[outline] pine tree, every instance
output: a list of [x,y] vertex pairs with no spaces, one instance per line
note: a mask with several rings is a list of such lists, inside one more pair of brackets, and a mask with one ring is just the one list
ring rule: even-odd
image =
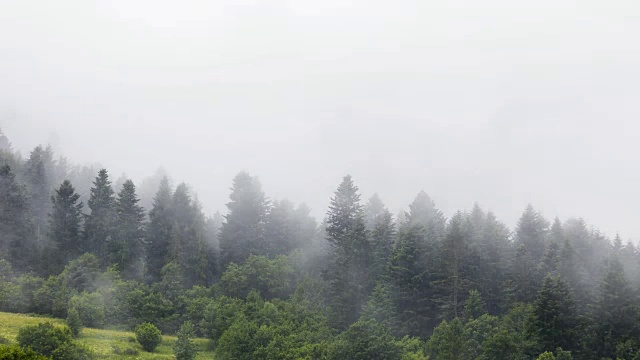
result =
[[331,200],[326,222],[326,230],[327,240],[330,245],[330,264],[326,276],[329,286],[329,293],[330,301],[333,311],[331,320],[334,326],[344,329],[358,318],[366,302],[371,283],[369,271],[370,262],[370,246],[367,240],[363,212],[357,187],[350,176],[346,175]]
[[432,291],[430,273],[426,265],[425,258],[426,252],[423,246],[424,242],[424,233],[420,227],[412,227],[400,232],[398,239],[390,256],[387,276],[390,289],[390,294],[397,317],[397,322],[402,329],[401,333],[416,336],[426,337],[436,323],[436,308],[431,299]]
[[435,202],[424,191],[420,191],[409,207],[410,211],[406,216],[408,226],[418,226],[422,227],[428,240],[435,243],[442,241],[446,233],[446,221],[444,216],[440,210],[435,207]]
[[159,281],[161,277],[161,271],[164,265],[168,262],[169,248],[171,239],[173,224],[173,220],[171,202],[172,192],[169,186],[168,178],[164,177],[161,182],[157,193],[154,198],[152,207],[149,213],[149,221],[147,233],[147,276],[149,281],[154,282]]
[[25,162],[24,176],[30,195],[30,206],[36,228],[36,236],[40,237],[40,235],[46,232],[47,215],[51,208],[51,204],[49,201],[50,194],[53,187],[52,174],[52,170],[55,165],[53,158],[53,152],[50,147],[44,148],[38,145],[30,154],[29,159]]
[[572,292],[567,282],[561,277],[557,275],[547,275],[540,290],[534,306],[534,313],[535,317],[532,330],[540,340],[543,350],[550,350],[559,347],[570,350],[574,350],[577,348],[579,333],[578,328],[579,324],[577,312]]
[[138,204],[140,200],[137,197],[134,183],[130,180],[126,180],[123,184],[116,200],[115,205],[116,216],[117,222],[115,226],[115,238],[112,244],[117,246],[109,248],[109,253],[111,258],[111,262],[116,264],[123,273],[126,278],[140,279],[143,274],[143,263],[145,232],[145,213],[143,208]]
[[487,313],[486,304],[482,298],[481,293],[475,289],[470,291],[469,290],[469,295],[466,300],[464,306],[464,318],[468,321],[479,318],[481,316]]
[[222,226],[219,237],[220,238],[221,260],[223,270],[231,262],[240,263],[251,255],[264,255],[266,251],[266,245],[264,239],[264,227],[268,211],[269,204],[262,190],[259,180],[245,172],[241,172],[234,178],[230,196],[231,201],[227,203],[228,213],[225,217],[226,221]]
[[292,250],[297,247],[297,240],[294,225],[294,215],[295,209],[293,203],[285,199],[280,201],[274,201],[271,209],[266,219],[265,228],[265,239],[267,246],[267,254],[272,256],[284,254],[288,254]]
[[0,258],[4,258],[11,261],[18,270],[27,270],[38,250],[33,240],[32,221],[30,213],[28,195],[26,189],[17,183],[15,176],[8,165],[4,165],[0,167]]
[[392,251],[396,235],[395,225],[391,214],[383,205],[383,209],[381,211],[376,217],[373,227],[370,231],[369,235],[372,251],[372,267],[371,271],[372,279],[379,279],[385,272],[387,268],[387,263]]
[[468,235],[463,226],[464,216],[461,212],[457,212],[451,219],[448,225],[446,235],[442,245],[442,259],[440,273],[440,278],[438,282],[441,294],[438,300],[441,309],[446,317],[456,318],[461,314],[463,298],[468,291],[470,284],[469,277],[470,273],[469,264],[470,251],[469,250]]
[[625,277],[624,269],[618,259],[614,257],[607,262],[604,277],[600,284],[593,308],[594,331],[596,336],[595,347],[596,352],[603,357],[614,357],[617,343],[621,340],[640,337],[640,312],[637,308],[638,300]]
[[90,190],[90,196],[88,202],[88,206],[92,213],[85,216],[85,225],[84,234],[86,247],[84,250],[95,254],[106,262],[109,258],[108,250],[111,246],[109,242],[115,241],[113,231],[114,224],[116,219],[114,192],[106,169],[101,169],[93,182],[93,186]]
[[537,265],[541,260],[543,256],[545,247],[545,239],[549,226],[548,221],[529,204],[520,218],[516,229],[515,240],[517,245],[523,245],[530,259],[532,264]]
[[59,273],[67,262],[77,257],[82,253],[81,234],[82,211],[83,203],[78,201],[79,197],[69,180],[65,180],[60,187],[51,198],[53,206],[52,212],[49,219],[49,237],[53,246],[49,254],[50,266],[50,272],[55,274]]
[[377,223],[378,223],[379,217],[384,215],[384,213],[388,211],[377,193],[374,193],[368,201],[364,208],[365,218],[365,224],[368,231],[373,231]]
[[192,339],[195,337],[195,332],[193,324],[189,321],[182,324],[177,334],[177,338],[174,344],[173,349],[176,359],[177,360],[191,360],[195,359],[198,351],[196,346]]

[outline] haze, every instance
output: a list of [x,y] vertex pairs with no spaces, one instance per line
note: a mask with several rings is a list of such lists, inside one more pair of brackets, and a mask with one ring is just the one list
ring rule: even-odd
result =
[[344,174],[351,173],[365,198],[377,191],[393,212],[406,207],[421,188],[430,194],[447,215],[478,202],[512,227],[529,201],[548,218],[580,216],[612,237],[617,231],[625,238],[640,239],[637,205],[640,194],[637,154],[640,150],[639,114],[640,5],[631,1],[440,1],[242,1],[60,0],[5,0],[0,3],[0,127],[24,156],[39,143],[51,143],[76,163],[99,162],[116,178],[123,172],[138,182],[163,165],[175,180],[191,183],[208,213],[223,211],[232,177],[242,169],[259,176],[269,197],[308,203],[316,217],[322,217],[333,192]]

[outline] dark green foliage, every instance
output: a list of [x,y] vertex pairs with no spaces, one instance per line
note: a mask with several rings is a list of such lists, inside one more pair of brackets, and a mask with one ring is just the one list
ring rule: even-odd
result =
[[123,184],[121,189],[115,202],[115,206],[117,225],[113,240],[110,244],[109,252],[111,263],[116,264],[118,268],[126,278],[132,278],[141,279],[143,274],[142,263],[144,252],[145,224],[144,226],[145,214],[144,209],[138,205],[139,201],[135,191],[135,184],[130,180],[126,180]]
[[109,254],[108,250],[112,247],[111,242],[116,241],[114,238],[114,223],[116,220],[114,192],[106,169],[101,169],[93,182],[93,186],[90,191],[90,196],[88,202],[88,206],[91,211],[85,218],[84,239],[85,239],[84,250],[96,254],[103,260],[109,259]]
[[149,213],[149,223],[147,233],[147,277],[149,281],[159,281],[161,277],[161,271],[168,259],[168,254],[171,240],[172,228],[173,224],[171,208],[171,198],[172,194],[167,177],[164,177],[154,198],[152,207]]
[[577,337],[579,334],[579,322],[572,292],[565,280],[559,276],[548,275],[545,279],[534,306],[534,313],[535,319],[533,323],[533,329],[540,341],[541,346],[546,350],[560,347],[570,350],[575,350],[577,347]]
[[77,310],[83,325],[87,327],[92,327],[99,328],[104,325],[105,315],[104,302],[102,296],[98,293],[90,293],[84,292],[78,295],[74,295],[69,302],[69,310],[74,308]]
[[423,250],[427,244],[424,238],[424,233],[420,227],[413,226],[400,233],[398,241],[390,257],[388,270],[389,288],[389,294],[394,313],[397,314],[397,319],[402,333],[414,336],[426,336],[430,331],[430,327],[434,320],[435,305],[430,297],[432,291],[430,274],[426,265],[425,256],[429,253]]
[[359,360],[380,359],[389,359],[387,360],[401,359],[402,353],[402,349],[388,329],[381,324],[373,320],[360,320],[352,325],[335,339],[329,350],[328,359],[336,360],[347,359]]
[[85,291],[92,292],[96,290],[98,285],[98,281],[101,274],[100,261],[95,255],[86,253],[71,261],[60,275],[62,281],[62,285],[68,288],[81,292]]
[[471,320],[476,319],[485,314],[486,314],[486,304],[483,299],[479,291],[475,290],[471,290],[467,299],[464,305],[464,314],[466,320]]
[[73,342],[65,343],[58,348],[52,352],[52,359],[61,360],[91,360],[96,358],[95,354],[88,348],[79,344]]
[[330,247],[330,266],[325,275],[329,285],[330,303],[332,307],[332,323],[339,328],[345,328],[358,318],[367,300],[368,293],[372,287],[373,283],[369,273],[371,264],[371,246],[367,239],[365,226],[358,188],[354,185],[351,176],[345,176],[331,200],[330,206],[327,215],[326,234]]
[[53,324],[46,322],[31,326],[27,326],[20,329],[17,338],[19,345],[24,348],[29,348],[40,354],[47,356],[51,356],[56,350],[64,345],[72,342],[72,337],[71,330],[66,327],[63,328],[54,326]]
[[135,327],[136,339],[146,352],[151,352],[161,343],[162,339],[162,335],[159,329],[152,324],[148,323],[143,323]]
[[74,306],[68,310],[68,314],[66,320],[67,325],[70,329],[74,337],[78,337],[83,327],[83,323],[80,317],[78,310]]
[[464,351],[464,326],[462,322],[458,317],[449,322],[444,321],[434,329],[433,333],[427,343],[427,353],[430,359],[439,360],[454,360],[461,359]]
[[39,354],[34,351],[30,349],[24,349],[17,345],[8,345],[0,344],[0,360],[48,360],[49,358],[43,355]]
[[245,172],[240,172],[233,180],[230,197],[230,202],[226,204],[229,213],[225,216],[226,221],[222,226],[219,237],[220,241],[221,261],[223,270],[230,263],[240,263],[251,255],[263,255],[267,253],[267,246],[264,235],[264,228],[267,216],[268,202],[262,190],[259,180]]
[[180,329],[177,334],[177,339],[173,346],[173,351],[176,357],[176,360],[194,360],[197,354],[197,350],[196,346],[192,340],[195,335],[194,327],[191,322],[187,321],[181,325]]
[[224,293],[228,296],[242,298],[246,297],[251,290],[256,290],[263,298],[270,299],[277,297],[284,298],[291,294],[295,288],[296,277],[293,264],[295,260],[294,256],[280,256],[270,259],[264,256],[250,256],[244,264],[240,265],[233,263],[228,266],[227,270],[222,274],[221,281],[221,286]]
[[29,199],[26,189],[18,183],[9,165],[0,165],[0,257],[14,262],[20,270],[26,270],[29,266],[29,260],[34,258],[34,246],[33,239],[34,235],[29,207]]
[[65,180],[60,187],[51,198],[53,208],[49,218],[49,236],[53,247],[50,251],[49,256],[50,271],[56,274],[60,272],[61,268],[64,264],[80,255],[82,247],[80,234],[82,217],[82,210],[83,204],[79,200],[79,196],[69,181]]

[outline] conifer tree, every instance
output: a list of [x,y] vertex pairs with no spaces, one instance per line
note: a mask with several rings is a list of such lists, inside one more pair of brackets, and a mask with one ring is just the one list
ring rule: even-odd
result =
[[19,185],[9,165],[2,165],[0,171],[0,257],[11,261],[18,270],[27,270],[34,256],[38,250],[33,240],[32,222],[29,207],[28,195],[24,186]]
[[117,222],[115,226],[115,238],[112,244],[117,246],[112,246],[109,250],[111,262],[117,264],[119,269],[123,272],[125,277],[138,279],[142,277],[143,273],[143,263],[145,232],[145,223],[144,225],[145,214],[144,210],[139,204],[139,200],[136,194],[135,186],[132,180],[128,179],[123,184],[116,200],[115,207]]
[[154,282],[161,280],[161,271],[163,267],[168,261],[169,248],[171,239],[173,225],[172,206],[171,202],[172,192],[169,183],[168,178],[164,177],[154,198],[152,207],[149,213],[149,222],[147,232],[147,277],[149,281]]
[[540,262],[543,256],[545,247],[545,240],[548,230],[548,221],[529,204],[519,220],[515,233],[515,238],[516,244],[524,246],[526,253],[530,258],[531,264],[536,265]]
[[371,283],[369,268],[371,263],[370,256],[370,246],[367,240],[362,206],[358,189],[354,184],[351,176],[346,175],[331,199],[326,222],[326,230],[327,240],[330,245],[330,264],[326,276],[329,286],[330,303],[333,310],[331,320],[334,326],[344,329],[358,318],[366,302]]
[[84,250],[95,254],[104,261],[108,260],[108,249],[111,245],[107,242],[115,241],[113,230],[116,218],[114,193],[108,173],[106,169],[101,169],[93,182],[93,186],[90,190],[90,196],[88,202],[88,206],[92,213],[85,215],[85,227],[84,232],[86,248]]
[[396,235],[395,223],[393,221],[392,215],[387,209],[383,207],[382,211],[377,215],[372,229],[370,230],[369,235],[372,251],[372,264],[371,273],[372,279],[379,279],[386,271],[388,261],[392,251]]
[[431,298],[433,291],[431,286],[432,280],[425,261],[424,233],[420,227],[412,227],[400,232],[398,239],[390,256],[387,276],[390,289],[390,294],[395,312],[403,334],[426,337],[436,323],[436,308]]
[[251,176],[245,172],[240,172],[233,180],[229,203],[227,203],[228,213],[225,217],[226,221],[222,226],[219,237],[220,242],[222,269],[232,262],[238,263],[243,261],[251,255],[263,255],[267,252],[264,236],[264,227],[268,211],[269,204],[262,190],[261,185],[257,178]]
[[421,226],[425,232],[427,240],[436,243],[441,242],[446,233],[446,221],[442,212],[435,207],[435,202],[424,191],[420,191],[409,207],[410,211],[406,216],[408,226]]
[[53,187],[52,170],[55,166],[51,147],[44,148],[38,145],[31,153],[25,164],[24,173],[24,177],[30,193],[30,206],[36,228],[36,236],[46,233],[47,215],[51,208],[51,204],[49,200],[51,191]]
[[546,350],[556,349],[558,347],[569,350],[574,350],[577,348],[579,332],[578,329],[579,324],[577,312],[572,292],[567,282],[561,277],[557,275],[547,275],[540,290],[534,306],[534,312],[535,318],[532,329],[540,340],[543,349]]
[[69,180],[65,180],[60,187],[51,198],[53,208],[49,220],[49,236],[53,246],[49,254],[50,266],[51,273],[58,274],[67,262],[74,259],[80,255],[83,247],[81,243],[81,228],[83,203],[78,201],[79,197]]
[[368,201],[364,208],[365,219],[365,223],[367,230],[372,231],[375,227],[378,222],[379,217],[383,215],[387,210],[384,204],[377,193],[374,193]]

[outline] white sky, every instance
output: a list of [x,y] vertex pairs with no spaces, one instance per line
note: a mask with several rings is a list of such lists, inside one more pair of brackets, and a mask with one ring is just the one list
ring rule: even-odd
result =
[[640,3],[633,1],[494,0],[480,1],[325,1],[75,0],[0,0],[0,126],[23,154],[39,143],[58,138],[60,150],[77,162],[101,162],[117,178],[123,171],[138,181],[162,164],[175,178],[192,184],[209,213],[224,208],[232,176],[243,169],[259,176],[269,197],[308,202],[316,216],[323,216],[330,196],[344,174],[351,173],[366,198],[376,190],[394,213],[407,205],[421,188],[428,192],[447,214],[479,202],[512,227],[528,201],[550,218],[580,216],[612,236],[618,230],[624,238],[640,239],[639,208],[640,94]]

